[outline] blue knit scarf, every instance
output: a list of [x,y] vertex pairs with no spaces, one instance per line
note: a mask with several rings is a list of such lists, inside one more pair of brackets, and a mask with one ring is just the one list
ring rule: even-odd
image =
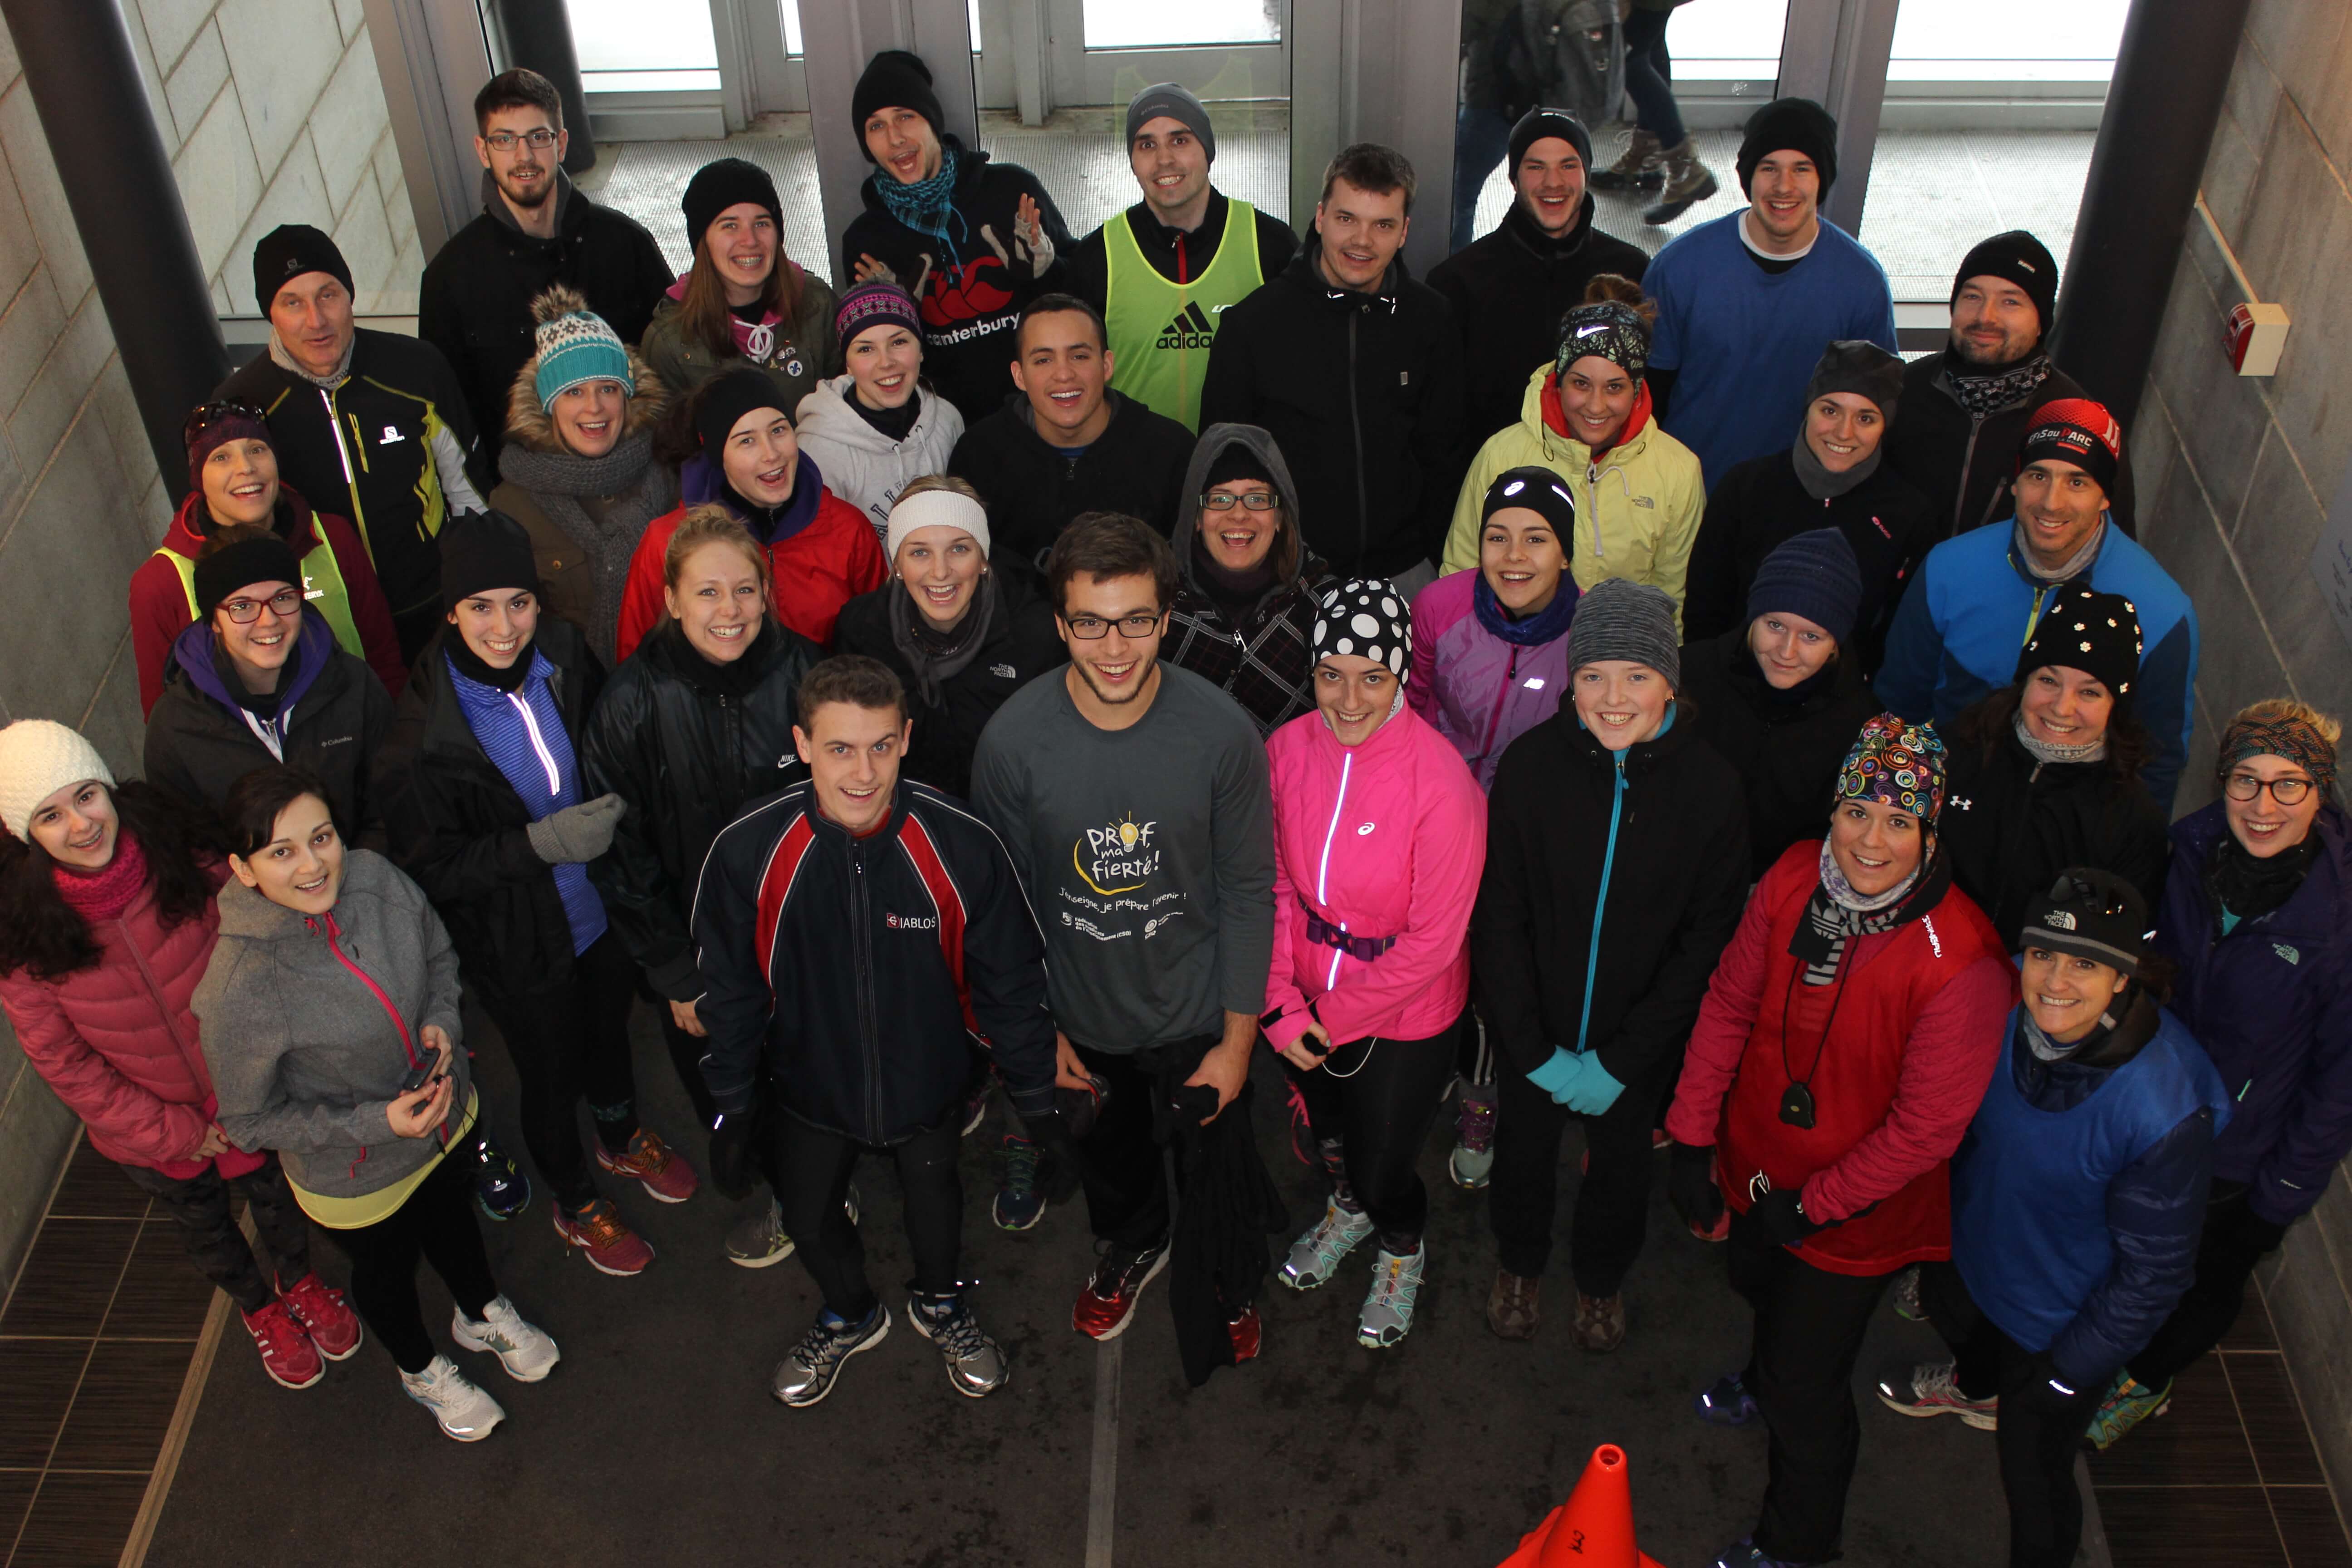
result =
[[[947,247],[949,266],[960,265],[958,238],[969,239],[969,230],[963,216],[954,206],[953,197],[960,169],[960,150],[951,141],[942,139],[940,165],[935,175],[911,184],[900,182],[879,169],[870,178],[890,216],[909,229],[939,239]],[[957,232],[953,237],[948,232],[950,222]]]
[[1511,619],[1481,571],[1474,585],[1474,609],[1483,627],[1503,640],[1520,647],[1545,646],[1568,633],[1580,593],[1572,578],[1564,571],[1557,592],[1551,602],[1542,610],[1519,621]]

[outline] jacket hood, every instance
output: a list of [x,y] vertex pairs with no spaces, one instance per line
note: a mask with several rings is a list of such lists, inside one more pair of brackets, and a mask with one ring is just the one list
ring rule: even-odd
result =
[[[593,462],[602,459],[579,458],[557,437],[551,415],[539,403],[535,384],[540,357],[534,353],[520,369],[509,390],[506,418],[507,436],[517,446],[529,452]],[[621,442],[653,431],[668,405],[668,389],[633,344],[625,349],[636,392],[625,400]],[[564,313],[588,311],[585,297],[571,288],[557,285],[533,300],[534,320],[541,322]]]
[[[1587,465],[1595,459],[1591,447],[1570,432],[1557,393],[1557,369],[1541,366],[1531,374],[1528,390],[1523,398],[1521,420],[1530,434],[1544,442],[1547,451],[1554,442],[1566,445]],[[1639,453],[1652,426],[1653,402],[1646,376],[1637,384],[1636,397],[1617,441],[1605,449],[1603,457],[1623,451],[1630,455]]]
[[[241,710],[240,702],[223,679],[215,657],[218,647],[217,635],[208,621],[199,620],[185,627],[174,641],[166,670],[167,684],[172,666],[176,666],[191,686],[234,715]],[[276,714],[281,715],[299,703],[326,668],[336,650],[335,637],[322,616],[306,607],[292,659],[290,675],[282,679]]]
[[922,402],[904,440],[893,442],[848,405],[854,394],[854,377],[845,374],[819,382],[815,390],[803,396],[793,416],[796,430],[803,441],[813,433],[843,447],[886,456],[906,445],[916,443],[936,426],[942,398],[926,383],[918,383]]
[[[324,942],[324,917],[309,916],[272,901],[232,875],[216,895],[222,939],[252,945]],[[365,848],[347,847],[336,908],[340,910],[346,896],[355,891],[377,892],[390,886],[396,872],[389,860]]]
[[1205,487],[1206,476],[1219,456],[1231,447],[1244,447],[1267,468],[1283,505],[1283,531],[1275,544],[1282,587],[1295,588],[1302,574],[1307,553],[1302,543],[1298,493],[1288,467],[1273,436],[1259,426],[1218,422],[1202,430],[1185,471],[1173,542],[1185,582],[1198,589],[1197,565],[1192,545],[1201,524],[1202,510],[1198,498]]

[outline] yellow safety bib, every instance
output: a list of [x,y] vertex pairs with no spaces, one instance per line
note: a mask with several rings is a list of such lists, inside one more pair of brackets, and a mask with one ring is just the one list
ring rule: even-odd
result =
[[1107,264],[1106,321],[1114,364],[1111,386],[1197,432],[1202,386],[1222,312],[1256,289],[1263,281],[1255,226],[1255,210],[1247,203],[1228,198],[1224,232],[1211,263],[1192,281],[1178,285],[1163,277],[1141,253],[1124,211],[1104,224]]
[[[342,649],[364,660],[367,654],[352,613],[348,591],[331,544],[320,530],[320,542],[301,559],[304,579],[300,586],[309,604],[324,616]],[[152,552],[170,561],[177,572],[187,598],[192,621],[198,616],[198,603],[194,581],[194,559],[160,546]]]

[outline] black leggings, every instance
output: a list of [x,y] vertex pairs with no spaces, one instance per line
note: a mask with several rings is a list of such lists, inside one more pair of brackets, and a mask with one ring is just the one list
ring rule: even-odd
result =
[[467,1317],[478,1321],[498,1292],[472,1207],[472,1169],[458,1145],[441,1161],[395,1213],[370,1226],[328,1232],[352,1261],[350,1294],[356,1310],[405,1373],[424,1373],[436,1353],[418,1300],[415,1276],[419,1256],[430,1263]]
[[1457,1021],[1434,1036],[1412,1040],[1381,1037],[1342,1045],[1323,1066],[1303,1072],[1285,1059],[1282,1067],[1306,1104],[1309,1121],[1340,1194],[1371,1217],[1384,1249],[1403,1256],[1418,1249],[1426,1219],[1429,1194],[1415,1166],[1455,1067]]
[[562,1206],[576,1210],[596,1198],[592,1164],[579,1132],[578,1108],[584,1095],[602,1143],[615,1153],[625,1149],[637,1126],[627,1021],[637,970],[610,930],[575,959],[572,979],[555,988],[481,996],[505,1043],[518,1076],[525,1146]]
[[1561,1140],[1570,1121],[1581,1121],[1590,1161],[1576,1196],[1570,1231],[1571,1261],[1578,1291],[1594,1297],[1615,1296],[1644,1244],[1649,1191],[1654,1178],[1651,1134],[1663,1082],[1670,1081],[1678,1060],[1627,1084],[1611,1108],[1600,1116],[1581,1116],[1557,1103],[1507,1059],[1498,1068],[1499,1096],[1489,1194],[1490,1216],[1503,1270],[1526,1278],[1540,1277],[1549,1262],[1558,1201]]
[[[863,1321],[877,1300],[867,1279],[859,1228],[848,1219],[844,1205],[856,1159],[867,1146],[836,1133],[821,1131],[780,1110],[773,1111],[773,1158],[783,1225],[830,1310],[852,1321]],[[959,1289],[962,1194],[958,1168],[963,1104],[959,1099],[940,1123],[886,1150],[896,1163],[902,1197],[904,1224],[915,1264],[914,1290],[926,1295],[947,1295]]]
[[265,1153],[261,1167],[245,1175],[225,1179],[211,1166],[194,1178],[176,1179],[147,1166],[121,1166],[134,1184],[150,1194],[179,1227],[187,1250],[204,1276],[249,1314],[271,1303],[276,1294],[232,1213],[230,1188],[244,1196],[275,1268],[276,1282],[292,1286],[310,1271],[309,1222],[293,1198],[276,1153]]
[[2252,1214],[2242,1184],[2215,1182],[2212,1188],[2195,1265],[2193,1282],[2145,1350],[2130,1358],[2126,1371],[2143,1386],[2158,1390],[2221,1341],[2242,1310],[2248,1280],[2260,1259],[2282,1243],[2285,1227]]

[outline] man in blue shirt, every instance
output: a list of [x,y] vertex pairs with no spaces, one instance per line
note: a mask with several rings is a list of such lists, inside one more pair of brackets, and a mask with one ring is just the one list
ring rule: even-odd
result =
[[1762,107],[1748,120],[1736,164],[1749,206],[1683,233],[1659,252],[1643,282],[1659,311],[1649,364],[1649,382],[1661,424],[1699,457],[1709,489],[1736,463],[1789,447],[1801,419],[1808,377],[1830,341],[1866,339],[1893,353],[1896,343],[1890,287],[1879,263],[1849,235],[1821,219],[1817,209],[1836,177],[1835,121],[1817,102],[1785,97]]

